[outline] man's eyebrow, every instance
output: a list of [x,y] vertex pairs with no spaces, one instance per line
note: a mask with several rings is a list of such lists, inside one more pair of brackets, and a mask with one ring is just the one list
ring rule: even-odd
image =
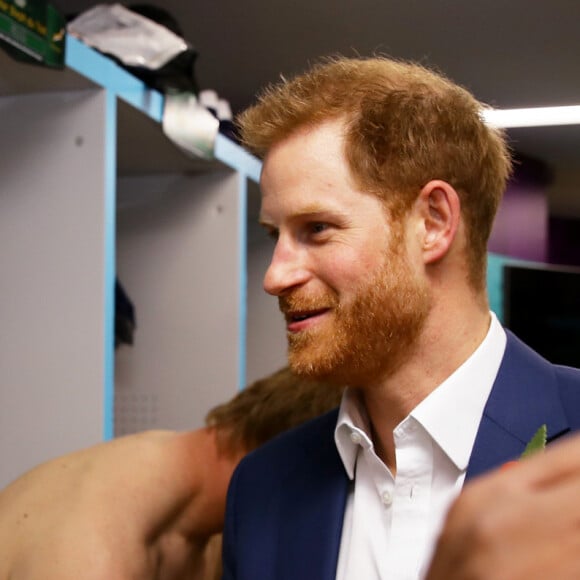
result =
[[258,220],[258,224],[262,227],[267,229],[271,229],[276,227],[271,223],[261,216],[259,216]]
[[321,203],[313,202],[308,204],[301,208],[297,215],[314,215],[324,213],[329,213],[330,208],[322,206]]
[[[340,213],[334,208],[325,206],[316,202],[312,202],[298,209],[286,218],[291,219],[296,219],[298,218],[322,216],[331,214]],[[262,216],[259,216],[258,223],[264,227],[275,227],[273,224],[269,223],[267,219]]]

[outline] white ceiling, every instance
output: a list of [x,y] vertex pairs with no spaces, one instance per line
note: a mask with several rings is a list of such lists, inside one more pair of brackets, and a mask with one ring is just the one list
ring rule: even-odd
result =
[[[350,0],[208,0],[204,2],[189,0],[159,0],[153,3],[169,11],[179,22],[184,36],[199,52],[195,73],[200,87],[215,89],[237,111],[249,104],[258,90],[267,83],[302,70],[319,57],[332,54],[369,55],[377,52],[401,58],[409,58],[440,69],[454,80],[470,89],[481,100],[500,108],[576,104],[580,104],[580,32],[580,0]],[[558,129],[514,131],[514,145],[526,153],[540,157],[553,165],[580,162],[580,127]],[[66,13],[83,11],[97,3],[86,0],[56,0],[54,4]]]

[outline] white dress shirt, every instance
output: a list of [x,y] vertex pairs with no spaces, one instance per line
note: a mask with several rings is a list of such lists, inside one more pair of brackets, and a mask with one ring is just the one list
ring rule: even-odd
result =
[[448,508],[461,489],[483,411],[505,351],[506,334],[492,312],[489,331],[480,346],[459,368],[418,405],[394,430],[394,437],[397,469],[395,478],[375,453],[367,413],[356,391],[347,389],[341,404],[335,435],[336,445],[349,477],[353,481],[346,505],[336,580],[418,580],[426,574],[432,551]]

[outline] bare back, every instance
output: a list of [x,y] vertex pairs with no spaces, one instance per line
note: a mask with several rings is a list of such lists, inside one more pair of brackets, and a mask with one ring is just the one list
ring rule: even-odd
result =
[[81,578],[88,580],[160,580],[204,578],[203,550],[210,534],[196,519],[199,512],[196,499],[199,491],[197,466],[207,463],[200,440],[201,430],[187,433],[151,432],[125,437],[56,459],[37,467],[17,480],[0,493],[0,544],[2,551],[0,562],[0,580],[77,580]]

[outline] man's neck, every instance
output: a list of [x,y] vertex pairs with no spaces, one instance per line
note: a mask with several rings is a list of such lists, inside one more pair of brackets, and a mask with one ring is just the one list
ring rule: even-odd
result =
[[407,361],[395,371],[373,385],[368,385],[362,389],[362,396],[371,424],[376,453],[391,470],[395,474],[396,465],[393,429],[422,401],[470,357],[483,341],[489,329],[490,315],[487,309],[477,307],[468,312],[464,309],[447,310],[444,324],[435,310],[427,321],[424,329]]

